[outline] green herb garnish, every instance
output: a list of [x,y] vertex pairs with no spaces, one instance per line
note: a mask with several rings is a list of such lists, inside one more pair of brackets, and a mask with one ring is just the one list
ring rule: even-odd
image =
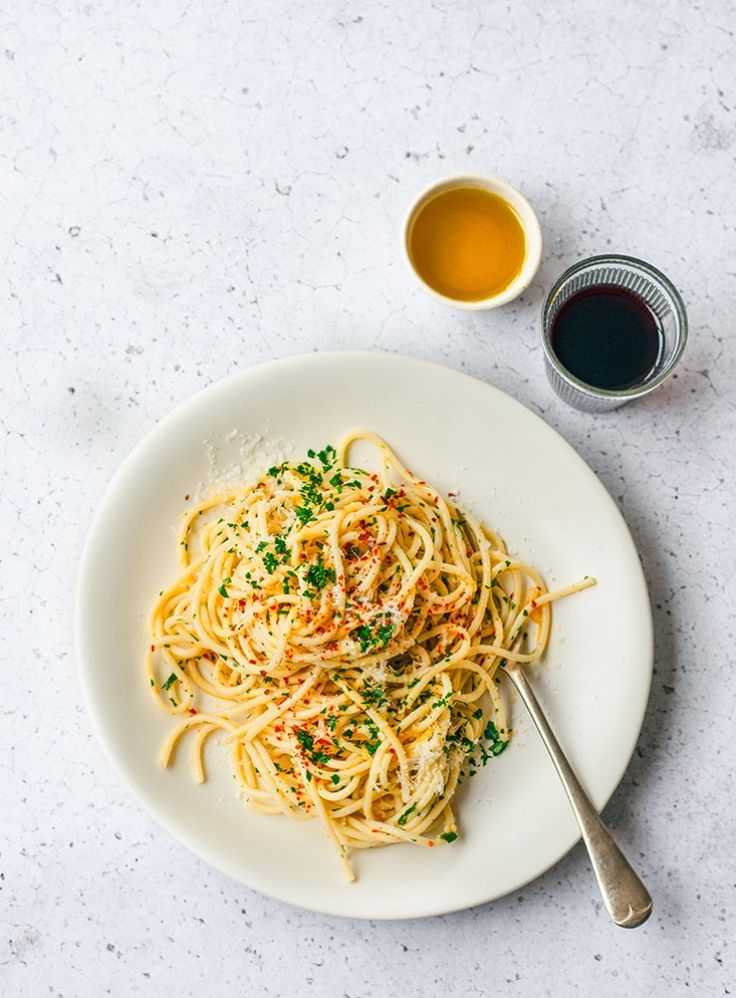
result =
[[509,739],[502,739],[494,723],[489,720],[484,730],[484,736],[489,742],[488,748],[492,756],[497,756],[501,754],[508,745]]
[[321,554],[318,561],[309,565],[305,576],[308,584],[320,591],[329,581],[334,584],[336,580],[336,574],[334,568],[329,568],[325,566]]
[[301,524],[303,526],[315,520],[316,518],[313,514],[312,510],[305,506],[300,506],[295,508],[295,513]]
[[400,826],[404,826],[408,818],[412,812],[416,810],[416,803],[413,803],[397,820],[397,824]]

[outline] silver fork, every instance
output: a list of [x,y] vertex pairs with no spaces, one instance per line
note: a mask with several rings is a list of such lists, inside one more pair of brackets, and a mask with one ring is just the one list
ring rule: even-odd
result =
[[603,898],[612,920],[621,927],[634,928],[644,923],[652,912],[653,903],[650,894],[613,839],[581,785],[556,738],[521,666],[517,663],[508,662],[503,668],[524,702],[540,734],[559,776],[581,830]]

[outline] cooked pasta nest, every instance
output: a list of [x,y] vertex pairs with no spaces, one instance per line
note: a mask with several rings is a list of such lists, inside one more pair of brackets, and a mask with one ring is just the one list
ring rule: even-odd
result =
[[[302,819],[320,818],[351,880],[350,850],[401,841],[429,847],[453,842],[458,833],[452,802],[458,785],[506,748],[511,734],[498,687],[500,666],[538,660],[549,638],[551,600],[594,584],[590,578],[550,594],[537,570],[509,555],[501,538],[404,466],[383,440],[368,431],[357,431],[303,460],[271,467],[252,484],[211,494],[183,515],[178,536],[179,576],[158,597],[152,611],[146,665],[151,692],[160,706],[178,721],[163,745],[161,764],[168,766],[182,737],[191,738],[191,761],[197,780],[205,780],[203,746],[209,735],[220,731],[245,798],[254,810]],[[374,445],[377,456],[375,472],[352,466],[347,456],[357,440]]]

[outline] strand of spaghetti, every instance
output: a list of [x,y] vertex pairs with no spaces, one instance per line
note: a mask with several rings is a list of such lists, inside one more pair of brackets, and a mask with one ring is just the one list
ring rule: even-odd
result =
[[162,768],[167,768],[170,763],[174,750],[179,739],[184,732],[194,726],[202,724],[211,724],[224,730],[231,730],[234,725],[225,718],[213,715],[199,714],[188,718],[186,721],[180,723],[169,735],[162,746],[159,758],[159,763]]
[[561,599],[573,594],[584,590],[597,584],[597,580],[592,577],[587,577],[578,582],[565,586],[534,599],[534,604],[535,608]]
[[310,780],[306,779],[306,771],[302,765],[305,786],[315,809],[323,824],[329,836],[335,845],[348,882],[355,881],[355,873],[346,855],[345,846],[335,824],[331,819],[316,789]]

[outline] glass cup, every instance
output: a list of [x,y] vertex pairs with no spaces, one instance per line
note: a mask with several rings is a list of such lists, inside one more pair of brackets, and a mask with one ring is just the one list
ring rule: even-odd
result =
[[[550,290],[542,309],[541,334],[547,375],[553,389],[561,399],[577,409],[589,412],[606,412],[649,393],[662,384],[673,372],[682,355],[687,339],[687,319],[685,307],[677,290],[665,275],[647,263],[632,257],[617,255],[602,255],[588,258],[574,265],[564,272]],[[657,317],[662,337],[662,348],[653,369],[640,384],[620,390],[600,389],[582,382],[567,370],[556,356],[551,340],[551,334],[555,318],[561,306],[570,296],[583,289],[600,285],[611,285],[623,288],[640,297]]]

